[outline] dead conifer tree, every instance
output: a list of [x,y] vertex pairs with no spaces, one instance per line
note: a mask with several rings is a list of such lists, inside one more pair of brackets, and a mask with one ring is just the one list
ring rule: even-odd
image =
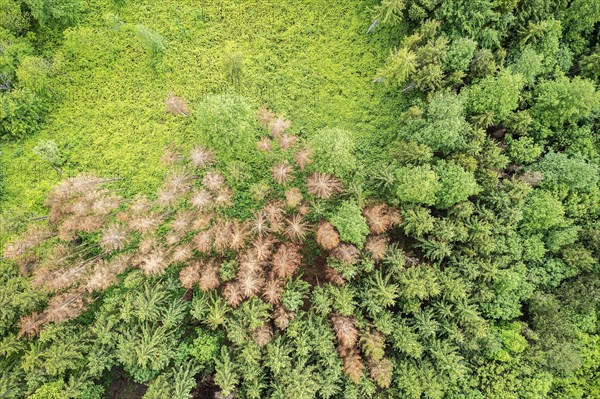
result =
[[165,112],[176,116],[180,115],[189,116],[190,114],[190,109],[188,104],[186,100],[180,97],[174,95],[170,95],[164,100]]
[[319,225],[316,233],[316,237],[317,241],[323,248],[327,250],[331,250],[338,246],[340,242],[339,234],[331,223],[327,221],[322,221]]
[[328,199],[335,194],[342,191],[342,187],[341,183],[338,179],[331,175],[316,172],[307,177],[307,187],[309,194],[315,195],[316,197],[324,199]]

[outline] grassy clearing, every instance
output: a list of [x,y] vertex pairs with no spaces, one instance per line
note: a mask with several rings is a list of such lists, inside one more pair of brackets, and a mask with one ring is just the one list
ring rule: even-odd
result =
[[[92,171],[103,176],[118,176],[122,178],[121,187],[126,196],[136,192],[151,193],[163,177],[164,169],[157,161],[166,145],[174,143],[187,148],[211,129],[198,110],[207,109],[205,100],[213,94],[237,92],[247,99],[248,105],[256,109],[265,104],[294,121],[292,132],[305,137],[326,126],[352,130],[362,156],[377,151],[377,141],[393,128],[389,107],[398,100],[385,98],[386,94],[372,83],[374,75],[394,41],[390,35],[366,35],[371,8],[376,2],[347,0],[333,3],[325,0],[263,1],[259,0],[199,2],[179,1],[94,2],[90,7],[86,22],[65,32],[65,40],[53,57],[62,72],[55,77],[53,86],[61,96],[44,131],[22,142],[1,146],[6,188],[2,212],[5,221],[20,215],[43,214],[42,203],[49,188],[62,178],[31,152],[40,139],[51,139],[57,142],[66,160],[63,176]],[[166,49],[154,58],[143,48],[134,28],[141,24],[158,32],[165,39]],[[188,100],[192,109],[191,118],[170,116],[164,112],[163,100],[170,94],[176,94]],[[230,82],[223,64],[233,57],[243,60],[239,82]],[[247,115],[246,120],[250,129],[259,129],[253,115]]]

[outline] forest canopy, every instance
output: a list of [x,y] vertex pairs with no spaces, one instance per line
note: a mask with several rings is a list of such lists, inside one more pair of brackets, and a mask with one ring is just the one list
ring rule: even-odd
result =
[[93,0],[0,0],[0,397],[13,399],[188,398],[235,398],[586,399],[600,396],[600,2],[593,0],[418,0],[221,2]]

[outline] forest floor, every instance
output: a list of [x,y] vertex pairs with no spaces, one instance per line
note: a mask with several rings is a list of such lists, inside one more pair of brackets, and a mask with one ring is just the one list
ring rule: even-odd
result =
[[[302,137],[326,126],[346,129],[354,133],[363,154],[377,151],[379,141],[395,129],[391,109],[401,101],[373,82],[374,76],[397,39],[389,31],[367,34],[372,6],[378,1],[278,0],[258,0],[198,2],[189,0],[135,1],[92,1],[85,20],[67,31],[61,44],[51,50],[55,68],[60,72],[52,79],[57,101],[42,132],[16,143],[0,146],[6,189],[1,208],[0,244],[19,221],[44,214],[43,201],[50,187],[66,177],[90,171],[104,177],[118,177],[125,196],[154,191],[166,171],[159,161],[165,146],[172,144],[187,146],[199,141],[198,124],[190,122],[191,118],[165,114],[163,102],[170,95],[180,96],[189,102],[193,118],[195,107],[211,94],[235,92],[247,98],[257,109],[264,104],[293,121],[292,131]],[[52,140],[57,143],[64,161],[62,177],[31,151],[40,140]],[[164,38],[165,50],[151,58],[134,31],[139,24],[152,29]],[[236,84],[228,81],[223,62],[236,57],[242,60],[241,77]]]

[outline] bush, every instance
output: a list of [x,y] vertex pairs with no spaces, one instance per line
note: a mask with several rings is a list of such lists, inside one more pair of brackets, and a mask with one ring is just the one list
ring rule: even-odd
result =
[[354,201],[344,201],[335,211],[331,216],[329,220],[336,228],[339,231],[341,240],[352,243],[362,249],[366,239],[366,237],[369,233],[369,229],[367,224],[361,213],[361,209]]

